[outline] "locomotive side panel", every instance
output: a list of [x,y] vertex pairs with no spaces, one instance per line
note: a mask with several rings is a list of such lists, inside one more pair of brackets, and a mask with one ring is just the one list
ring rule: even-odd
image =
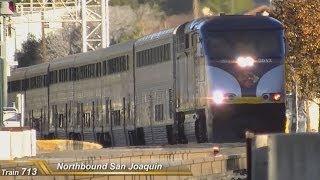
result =
[[[205,119],[201,119],[200,126],[197,121],[197,117],[202,116],[203,112],[205,111],[207,100],[206,82],[205,79],[205,60],[202,54],[202,50],[198,43],[200,43],[199,36],[197,31],[187,31],[188,27],[186,23],[186,27],[179,30],[178,28],[176,39],[177,44],[176,53],[176,58],[177,88],[177,109],[183,122],[182,123],[180,119],[180,125],[177,126],[180,127],[181,134],[179,138],[184,142],[203,142],[206,140],[199,140],[198,136],[206,136]],[[197,134],[199,131],[201,135]]]

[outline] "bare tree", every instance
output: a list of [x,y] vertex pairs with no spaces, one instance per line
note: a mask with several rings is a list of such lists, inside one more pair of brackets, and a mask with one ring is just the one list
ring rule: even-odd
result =
[[[112,44],[126,41],[139,38],[144,35],[149,34],[155,31],[158,31],[162,20],[164,17],[164,13],[160,11],[159,7],[155,5],[151,7],[148,3],[139,6],[138,8],[133,8],[130,6],[118,6],[110,7],[110,13],[109,11],[110,19],[110,37]],[[53,32],[47,36],[47,57],[49,61],[55,58],[63,57],[67,55],[81,52],[82,43],[81,26],[74,24],[67,24],[66,22],[61,30]],[[87,24],[89,28],[93,29],[99,24],[96,22],[91,22]],[[97,39],[100,38],[99,34],[101,34],[101,30],[99,27],[94,33]],[[101,10],[98,7],[97,11]],[[99,42],[98,41],[96,45],[97,47]]]
[[[120,6],[110,7],[110,36],[111,42],[116,43],[138,38],[142,36],[159,30],[161,22],[164,17],[164,13],[160,11],[159,7],[155,5],[151,7],[148,3],[133,9],[131,6]],[[46,58],[49,62],[54,59],[81,52],[82,46],[82,33],[80,24],[70,23],[64,23],[62,28],[46,35]],[[24,45],[23,50],[18,52],[16,55],[21,66],[27,66],[41,62],[42,56],[40,48],[41,40],[35,39],[34,35],[30,37]],[[87,24],[89,28],[94,28],[97,26],[97,22],[92,22]],[[96,35],[98,39],[101,32],[99,27],[95,32]],[[28,58],[35,56],[38,58]],[[32,48],[28,47],[32,45]]]
[[165,13],[160,10],[160,7],[156,6],[151,7],[149,4],[144,4],[139,7],[136,12],[137,17],[137,22],[140,26],[142,29],[142,34],[144,35],[152,33],[159,30],[161,22],[165,17]]
[[46,38],[47,52],[47,59],[50,61],[56,58],[59,58],[64,57],[68,55],[77,53],[81,52],[81,42],[82,44],[81,37],[81,28],[79,25],[73,24],[64,24],[62,29],[53,33],[48,34]]
[[121,42],[133,39],[136,39],[142,36],[159,30],[161,23],[165,16],[164,12],[161,11],[159,6],[155,5],[151,6],[152,5],[148,4],[143,4],[138,7],[134,9],[129,6],[119,6],[111,7],[110,12],[110,35],[111,39],[115,42]]

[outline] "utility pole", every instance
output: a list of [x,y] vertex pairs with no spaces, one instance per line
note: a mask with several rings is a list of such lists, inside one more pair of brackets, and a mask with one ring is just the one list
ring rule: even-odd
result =
[[235,9],[234,0],[231,0],[231,4],[230,2],[231,6],[231,14],[235,14]]
[[6,55],[6,21],[6,17],[4,16],[2,16],[2,29],[1,52],[1,56],[3,60],[2,67],[2,71],[3,71],[2,75],[3,83],[2,87],[3,87],[2,91],[3,91],[2,105],[4,105],[1,107],[6,107],[7,105],[7,83],[8,67]]
[[106,16],[106,44],[107,42],[106,47],[109,47],[110,43],[110,33],[109,29],[110,25],[109,22],[110,24],[109,19],[110,21],[109,14],[110,16],[109,9],[109,0],[106,0],[106,10],[105,8]]
[[[0,127],[3,127],[4,126],[3,121],[3,109],[4,105],[3,107],[4,97],[4,83],[0,83]],[[3,70],[4,68],[4,59],[0,58],[0,70]],[[7,74],[1,73],[0,74],[0,78],[1,80],[6,79],[3,77]]]
[[295,96],[295,106],[296,122],[296,132],[299,132],[299,101],[298,92],[298,88],[297,77],[295,81],[294,80]]
[[87,52],[87,15],[86,2],[87,4],[86,0],[81,0],[81,10],[82,26],[82,52]]
[[1,70],[0,77],[1,78],[0,81],[1,85],[0,86],[0,127],[4,126],[3,121],[3,107],[6,107],[7,105],[7,81],[8,69],[6,55],[6,17],[9,16],[13,15],[13,13],[10,8],[9,5],[8,1],[0,1],[1,4],[0,5],[1,6],[0,11],[0,15],[2,18],[2,30],[0,35],[1,39],[1,47],[0,52],[1,50],[0,67],[0,72]]
[[109,8],[108,1],[110,0],[101,0],[101,36],[102,48],[105,48],[109,46],[109,12]]
[[[98,48],[104,47],[108,47],[109,43],[109,8],[108,4],[109,0],[57,0],[50,2],[46,2],[46,0],[30,0],[26,3],[16,3],[16,14],[26,18],[15,19],[15,23],[25,23],[46,22],[46,23],[53,22],[57,22],[82,23],[82,48],[83,52],[87,52],[89,50],[94,50]],[[36,16],[38,17],[41,11],[48,12],[48,11],[57,12],[62,10],[66,11],[63,15],[59,16],[47,16],[41,19],[31,18]],[[88,24],[89,22],[94,28],[89,29]],[[102,29],[98,33],[97,29]],[[99,8],[103,11],[98,10],[97,12],[97,8]],[[102,7],[99,7],[103,5],[101,4],[106,4]]]
[[[41,14],[41,22],[42,20],[41,24],[42,40],[42,62],[47,62],[47,57],[46,59],[47,54],[46,39],[45,29],[46,27],[44,26],[48,25],[45,23],[48,23],[44,21],[45,17],[43,16],[45,16],[44,9],[42,9]],[[42,0],[44,1],[46,0]]]
[[196,19],[200,17],[200,9],[199,0],[193,0],[193,13],[194,19]]
[[108,0],[101,0],[101,36],[102,48],[106,48],[107,47],[106,26],[107,26],[106,21],[106,5],[108,4]]

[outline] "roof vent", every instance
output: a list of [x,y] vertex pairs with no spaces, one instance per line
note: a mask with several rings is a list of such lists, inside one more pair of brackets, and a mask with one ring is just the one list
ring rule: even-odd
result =
[[270,13],[266,11],[265,10],[262,14],[262,16],[269,16]]
[[256,12],[256,15],[259,16],[269,16],[269,12],[265,11],[261,12]]

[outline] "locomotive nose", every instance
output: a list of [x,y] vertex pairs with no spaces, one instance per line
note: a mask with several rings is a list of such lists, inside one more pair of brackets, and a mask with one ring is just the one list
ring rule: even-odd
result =
[[220,142],[218,143],[226,142],[230,143],[237,142],[245,142],[245,135],[246,131],[248,131],[259,134],[264,133],[273,133],[284,132],[285,122],[285,105],[281,103],[275,104],[226,104],[223,106],[219,106],[211,108],[212,112],[212,136],[213,142]]

